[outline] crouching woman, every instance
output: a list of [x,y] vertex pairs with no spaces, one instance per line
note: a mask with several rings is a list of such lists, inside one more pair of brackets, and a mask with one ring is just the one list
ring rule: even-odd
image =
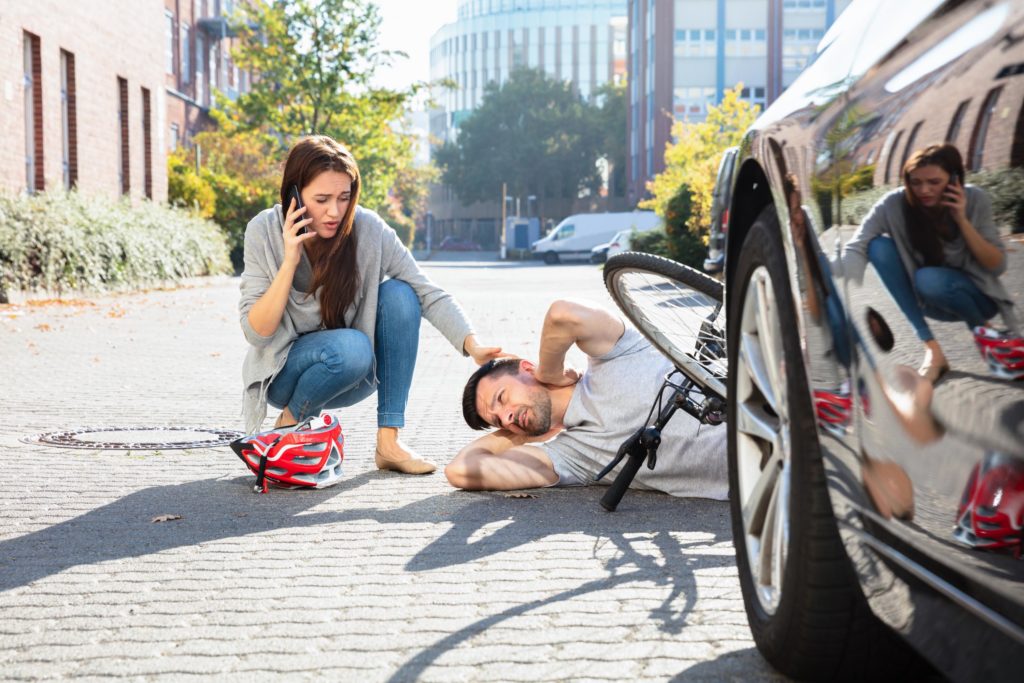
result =
[[302,138],[289,152],[281,180],[281,203],[258,214],[246,227],[239,310],[241,326],[250,346],[243,365],[243,411],[247,432],[258,430],[266,416],[268,403],[281,411],[274,427],[290,426],[326,410],[348,407],[376,393],[378,399],[375,461],[378,468],[414,474],[432,473],[437,465],[417,455],[399,440],[416,359],[421,315],[431,322],[460,353],[468,354],[481,364],[498,355],[501,349],[479,346],[468,318],[452,296],[427,279],[397,235],[377,214],[358,205],[361,181],[356,161],[348,150],[328,136]]

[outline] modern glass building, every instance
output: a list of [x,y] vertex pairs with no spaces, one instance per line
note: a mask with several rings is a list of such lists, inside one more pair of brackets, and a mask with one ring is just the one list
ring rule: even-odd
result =
[[[487,83],[502,84],[516,67],[540,68],[555,78],[570,82],[583,99],[593,99],[598,89],[607,82],[619,82],[626,76],[626,0],[461,0],[456,21],[442,27],[432,36],[430,59],[432,80],[448,79],[457,87],[433,93],[440,106],[430,112],[429,128],[433,145],[455,140],[459,125],[482,101]],[[500,192],[497,188],[495,200],[464,206],[448,187],[436,186],[431,189],[427,222],[419,234],[429,234],[434,245],[449,234],[474,240],[487,249],[496,249],[500,239]],[[532,205],[543,223],[556,222],[568,214],[584,211],[619,210],[624,208],[624,197],[543,196],[534,204],[520,197],[522,209]]]
[[710,105],[719,104],[725,90],[743,82],[743,97],[763,108],[772,102],[798,75],[837,16],[851,0],[628,0],[629,24],[628,44],[629,98],[627,158],[627,197],[634,202],[645,196],[646,182],[664,169],[664,149],[669,139],[673,120],[702,121]]
[[556,78],[571,81],[582,97],[590,99],[602,84],[624,78],[626,70],[626,0],[463,0],[459,3],[457,20],[442,27],[432,36],[430,59],[432,80],[450,79],[457,88],[437,94],[441,107],[431,114],[430,134],[440,141],[450,141],[461,120],[481,102],[485,86],[490,82],[502,83],[516,67],[541,68]]

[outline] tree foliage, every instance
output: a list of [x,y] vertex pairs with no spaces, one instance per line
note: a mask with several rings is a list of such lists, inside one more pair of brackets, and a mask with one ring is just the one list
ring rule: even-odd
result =
[[194,137],[194,148],[173,152],[168,158],[168,198],[171,204],[195,208],[201,216],[213,219],[224,231],[231,249],[231,258],[236,268],[241,268],[244,231],[250,219],[262,210],[278,202],[280,179],[279,145],[275,139],[255,131],[236,131],[229,135],[219,130],[201,132]]
[[389,217],[388,194],[401,172],[413,166],[414,138],[404,125],[404,116],[425,83],[400,91],[372,86],[372,78],[377,68],[389,62],[396,54],[377,49],[381,17],[376,5],[366,0],[260,0],[240,5],[242,13],[236,27],[242,42],[232,55],[238,67],[255,73],[251,90],[232,101],[220,96],[216,115],[220,133],[229,137],[241,132],[258,132],[278,140],[277,158],[283,159],[285,151],[300,135],[327,134],[348,147],[356,158],[362,176],[361,203]]
[[[674,235],[681,239],[689,234],[703,239],[710,227],[712,195],[718,166],[725,149],[740,143],[745,132],[757,117],[758,109],[740,98],[742,83],[725,92],[721,104],[709,107],[705,122],[676,121],[672,128],[673,141],[665,149],[665,170],[647,184],[652,197],[639,204],[643,208],[653,209],[666,220],[666,231],[671,242]],[[693,245],[679,244],[679,252],[691,253]],[[685,205],[688,211],[680,210]]]
[[597,92],[601,107],[595,112],[600,140],[600,152],[609,164],[608,195],[618,197],[625,196],[626,188],[627,137],[626,133],[627,111],[627,88],[626,81],[617,84],[609,82],[600,87]]
[[[497,198],[503,182],[507,183],[509,194],[514,196],[539,195],[553,191],[556,196],[575,196],[580,192],[596,192],[602,183],[596,162],[603,153],[603,135],[599,119],[599,109],[581,99],[568,82],[556,80],[539,69],[518,68],[500,86],[493,82],[487,84],[481,105],[461,123],[457,141],[447,143],[436,151],[436,160],[442,171],[443,182],[452,187],[464,203]],[[616,132],[625,136],[624,106],[621,124]],[[616,93],[612,92],[607,101],[614,101]]]

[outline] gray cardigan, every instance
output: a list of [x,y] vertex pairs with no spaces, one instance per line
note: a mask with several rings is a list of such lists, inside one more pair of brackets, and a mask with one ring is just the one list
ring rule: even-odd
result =
[[[267,412],[266,393],[271,381],[283,367],[292,344],[301,334],[322,329],[318,292],[308,297],[302,283],[311,281],[311,265],[304,251],[280,324],[274,333],[268,336],[259,335],[249,323],[248,312],[269,287],[283,260],[284,254],[282,209],[279,204],[255,216],[246,227],[244,242],[244,270],[241,276],[239,312],[242,330],[250,346],[243,364],[243,414],[247,433],[259,430]],[[353,228],[357,241],[356,263],[360,274],[360,283],[355,299],[344,314],[346,326],[364,333],[373,346],[379,284],[387,278],[402,280],[411,286],[419,298],[423,316],[446,337],[456,350],[465,355],[463,345],[465,337],[473,332],[470,322],[455,299],[427,278],[393,230],[373,211],[357,207]]]
[[[966,184],[967,217],[984,239],[1001,250],[1004,256],[1002,266],[993,270],[986,269],[974,258],[962,237],[943,245],[947,262],[964,272],[979,289],[996,302],[1006,326],[1016,334],[1020,334],[1020,323],[1014,310],[1014,304],[998,276],[1006,269],[1006,247],[993,220],[991,202],[987,194],[978,187]],[[901,187],[889,192],[873,206],[851,239],[844,247],[842,256],[843,274],[860,283],[868,260],[867,253],[868,244],[877,236],[887,235],[893,238],[904,267],[913,282],[913,275],[924,263],[923,257],[915,250],[910,241],[903,208],[905,189]]]

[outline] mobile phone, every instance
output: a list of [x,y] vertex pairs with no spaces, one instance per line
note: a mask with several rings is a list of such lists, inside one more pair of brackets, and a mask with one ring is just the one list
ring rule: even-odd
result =
[[[304,205],[302,201],[299,189],[297,185],[293,184],[289,192],[289,198],[294,200],[294,209],[296,210],[303,207]],[[305,234],[307,230],[306,226],[301,226],[297,232],[297,235]],[[289,209],[286,205],[285,209],[286,213]]]

